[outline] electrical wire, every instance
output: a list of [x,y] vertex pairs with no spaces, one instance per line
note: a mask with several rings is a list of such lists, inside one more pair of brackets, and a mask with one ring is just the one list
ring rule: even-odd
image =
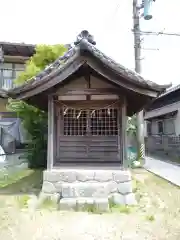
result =
[[101,35],[105,36],[103,35],[107,34],[108,30],[108,27],[111,25],[109,24],[113,22],[112,21],[115,17],[119,9],[120,4],[119,1],[120,0],[117,0],[117,1],[114,11],[110,14],[108,16],[105,21],[102,21],[103,25],[103,26],[100,31],[101,31]]
[[[146,31],[141,31],[143,30],[139,31],[139,34],[144,35],[151,35],[158,36],[162,35],[173,36],[180,36],[180,33],[171,33],[159,31],[160,32]],[[134,32],[134,30],[131,31]]]

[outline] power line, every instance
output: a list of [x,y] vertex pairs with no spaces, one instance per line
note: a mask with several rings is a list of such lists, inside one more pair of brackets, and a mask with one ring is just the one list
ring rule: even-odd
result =
[[[174,36],[180,36],[180,33],[172,33],[174,32],[170,33],[161,31],[157,32],[149,31],[140,31],[139,33],[142,35],[153,35],[157,36],[161,35]],[[135,31],[133,30],[132,30],[133,32]]]
[[114,11],[110,14],[109,13],[105,21],[103,21],[103,26],[100,31],[101,31],[103,35],[106,34],[107,34],[108,28],[110,24],[111,22],[112,24],[112,21],[116,15],[119,9],[120,4],[119,1],[120,0],[118,0],[115,7]]

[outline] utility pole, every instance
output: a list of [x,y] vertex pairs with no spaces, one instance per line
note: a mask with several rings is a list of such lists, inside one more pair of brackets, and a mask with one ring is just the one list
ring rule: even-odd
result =
[[[140,5],[138,4],[138,0],[133,0],[133,22],[134,42],[134,46],[135,66],[135,71],[140,74],[141,74],[141,43],[140,20],[140,10],[143,9],[144,9],[144,15],[143,15],[145,20],[149,20],[153,17],[152,16],[149,12],[150,12],[151,5],[154,0],[142,0],[142,4]],[[144,132],[144,120],[143,111],[142,111],[137,114],[137,133],[138,153],[138,160],[139,158],[141,162],[144,163],[145,157],[145,151]]]
[[[133,0],[133,22],[134,40],[134,48],[135,66],[135,71],[140,74],[141,74],[141,47],[140,28],[140,6],[138,6],[138,4],[137,0]],[[139,160],[144,161],[145,156],[145,152],[144,133],[144,124],[143,111],[142,111],[137,114],[137,135],[138,153],[138,159],[141,159]]]

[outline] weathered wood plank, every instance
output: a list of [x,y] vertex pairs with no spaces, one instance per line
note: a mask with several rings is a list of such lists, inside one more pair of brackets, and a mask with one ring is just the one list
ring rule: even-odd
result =
[[72,163],[70,162],[75,163],[84,163],[82,164],[91,163],[103,163],[101,164],[108,163],[118,163],[120,167],[120,165],[121,163],[118,158],[109,158],[111,157],[99,158],[96,157],[92,158],[59,158],[61,159],[57,158],[55,163]]
[[59,94],[58,92],[59,96],[66,96],[77,95],[75,96],[80,95],[95,95],[100,94],[98,95],[111,94],[118,94],[118,90],[113,88],[101,88],[95,89],[91,88],[81,89],[64,89],[66,88],[62,89],[61,90]]
[[117,158],[118,156],[118,152],[117,150],[103,151],[105,150],[97,151],[92,151],[88,149],[88,151],[81,150],[77,150],[73,151],[71,150],[67,151],[67,150],[60,149],[61,152],[59,158],[63,156],[67,155],[73,158],[79,157],[79,155],[82,155],[88,157],[94,156],[96,157],[100,157],[104,158],[104,157],[112,155],[112,157],[113,157]]
[[54,107],[53,96],[49,95],[51,96],[48,96],[48,142],[47,159],[47,169],[52,169],[54,160],[55,150],[55,131],[54,126],[55,122],[54,120],[55,114]]
[[[60,142],[60,148],[69,147],[67,148],[74,147],[86,147],[87,145],[88,144],[84,141],[85,142]],[[117,141],[113,141],[115,142],[105,142],[93,143],[89,143],[89,146],[92,147],[105,147],[103,148],[117,147],[118,144]]]
[[118,136],[60,136],[61,142],[82,142],[86,141],[97,142],[114,142],[118,140],[117,137]]
[[122,117],[121,134],[121,154],[122,162],[124,167],[128,167],[127,152],[127,132],[126,134],[127,126],[127,114],[126,109],[127,107],[126,100],[124,97],[124,103],[123,103],[121,111]]
[[[81,159],[82,163],[84,160],[85,162],[90,159],[90,161],[115,161],[115,160],[120,162],[120,160],[118,157],[117,136],[98,136],[97,138],[92,136],[78,136],[80,137],[72,136],[63,136],[60,143],[60,147],[59,149],[60,153],[58,162],[59,161],[63,160],[64,161],[71,161],[75,162],[79,159]],[[102,140],[104,139],[105,141]],[[61,141],[64,140],[66,141]]]
[[118,100],[114,99],[109,100],[108,98],[108,100],[104,100],[100,99],[102,100],[90,100],[82,101],[84,100],[80,101],[69,101],[71,100],[61,102],[60,100],[55,102],[59,107],[62,107],[64,103],[65,104],[73,108],[77,108],[78,106],[78,108],[87,110],[88,109],[93,109],[93,110],[97,108],[97,109],[106,107],[107,105],[111,105],[113,109],[114,108],[119,107],[119,105],[121,101],[121,99]]

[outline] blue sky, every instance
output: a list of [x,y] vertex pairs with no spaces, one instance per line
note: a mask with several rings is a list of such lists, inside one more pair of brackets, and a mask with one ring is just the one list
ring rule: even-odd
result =
[[[81,30],[86,29],[94,36],[97,43],[97,47],[105,53],[120,63],[132,69],[134,68],[133,36],[131,31],[132,27],[132,0],[93,0],[89,1],[81,0],[33,0],[29,1],[25,0],[1,0],[1,12],[0,16],[1,28],[1,32],[0,41],[6,41],[32,43],[69,43],[74,41],[76,36]],[[172,82],[174,84],[180,84],[179,64],[180,60],[180,37],[154,36],[144,36],[143,43],[143,48],[152,48],[160,50],[142,50],[142,75],[147,78],[161,84]],[[149,31],[162,31],[165,27],[165,32],[180,32],[180,0],[157,0],[153,5],[153,19],[149,21],[141,20],[141,29]]]

